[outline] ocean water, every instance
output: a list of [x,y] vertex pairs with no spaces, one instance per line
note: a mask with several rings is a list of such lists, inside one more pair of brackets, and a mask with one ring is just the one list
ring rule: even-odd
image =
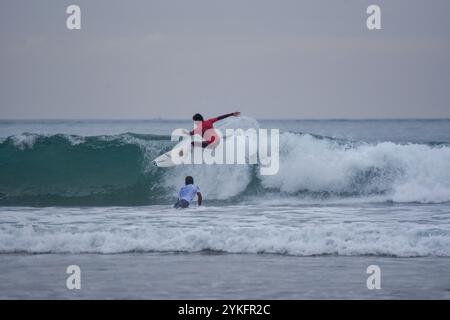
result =
[[[282,120],[272,121],[243,118],[227,120],[229,127],[250,126],[280,129],[280,169],[277,175],[261,176],[257,165],[190,165],[158,169],[151,164],[154,158],[171,148],[170,134],[174,128],[192,128],[190,121],[147,120],[143,121],[67,120],[0,121],[0,297],[5,298],[274,298],[450,298],[450,120]],[[192,175],[204,196],[204,205],[179,211],[171,207],[186,175]],[[80,292],[75,294],[65,289],[65,269],[68,264],[78,264],[87,271],[88,282]],[[366,288],[366,267],[377,263],[385,276],[381,290],[372,291]],[[33,278],[33,269],[42,276]]]

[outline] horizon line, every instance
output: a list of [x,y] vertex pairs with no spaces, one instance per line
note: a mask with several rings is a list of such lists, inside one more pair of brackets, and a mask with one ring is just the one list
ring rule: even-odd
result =
[[[369,120],[373,121],[400,120],[450,120],[450,117],[407,117],[403,118],[399,117],[390,117],[368,118],[322,118],[261,118],[255,117],[254,120],[267,121],[365,121]],[[92,118],[0,118],[0,121],[191,121],[191,118],[164,118],[160,117],[146,118],[97,118]]]

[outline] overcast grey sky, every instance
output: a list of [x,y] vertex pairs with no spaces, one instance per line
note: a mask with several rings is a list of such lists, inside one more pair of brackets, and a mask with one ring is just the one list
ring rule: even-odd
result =
[[[238,109],[247,115],[259,118],[450,118],[450,0],[397,0],[393,1],[337,0],[282,1],[252,0],[198,0],[118,1],[0,0],[0,118],[189,118],[195,111],[210,116]],[[82,12],[82,30],[69,32],[66,27],[66,7],[71,4],[80,5]],[[382,9],[382,30],[369,31],[366,27],[366,7],[377,3]]]

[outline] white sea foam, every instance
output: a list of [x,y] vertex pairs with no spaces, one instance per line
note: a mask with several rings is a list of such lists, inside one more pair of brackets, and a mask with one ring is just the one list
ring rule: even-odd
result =
[[318,139],[309,135],[301,135],[289,133],[284,133],[281,137],[280,171],[276,176],[260,176],[264,188],[278,189],[282,192],[293,194],[304,190],[316,192],[351,193],[373,194],[381,192],[387,194],[389,200],[404,202],[443,202],[450,201],[450,148],[446,146],[431,147],[427,145],[413,144],[402,145],[389,142],[374,144],[362,144],[353,146],[326,139]]
[[213,250],[234,253],[265,253],[303,256],[316,255],[389,255],[402,257],[417,256],[450,256],[450,216],[446,205],[411,205],[403,207],[370,207],[312,206],[302,207],[284,206],[246,205],[240,206],[194,208],[183,211],[171,209],[166,206],[155,206],[135,208],[2,208],[0,230],[0,252],[55,253],[117,253],[135,251],[174,251],[195,252],[203,250]]
[[208,199],[214,199],[223,200],[240,195],[247,187],[251,180],[251,167],[248,165],[217,165],[211,166],[189,165],[187,166],[178,166],[167,172],[164,177],[164,186],[173,191],[175,197],[177,191],[184,183],[184,178],[189,175],[194,177],[195,184],[199,186],[203,195]]
[[89,231],[54,230],[50,232],[37,231],[30,227],[4,231],[0,234],[0,253],[20,252],[39,253],[45,252],[58,253],[117,253],[133,251],[179,251],[194,252],[204,250],[214,250],[232,253],[266,253],[296,255],[302,256],[332,254],[339,255],[382,255],[405,256],[450,256],[450,235],[443,230],[421,228],[416,226],[412,229],[410,225],[394,228],[376,228],[370,224],[356,223],[351,224],[293,227],[260,226],[256,227],[217,227],[199,226],[191,228],[178,228],[159,226],[140,228],[132,230],[120,229]]
[[[286,195],[295,195],[302,200],[308,200],[298,194],[303,192],[325,193],[348,198],[356,197],[360,199],[366,198],[370,201],[380,201],[438,203],[450,201],[450,148],[446,146],[431,146],[420,144],[399,144],[388,142],[373,144],[350,144],[327,139],[320,139],[307,134],[303,135],[288,133],[283,133],[280,138],[280,169],[277,175],[269,176],[258,176],[264,189],[281,192]],[[200,166],[193,165],[175,167],[165,172],[164,185],[175,193],[186,175],[192,175],[209,199],[227,199],[241,194],[255,178],[251,165],[231,166],[226,165]]]
[[39,135],[35,134],[23,133],[24,134],[15,135],[11,137],[12,140],[14,145],[18,148],[22,150],[33,148],[34,145]]
[[85,143],[85,137],[73,135],[64,135],[64,136],[70,143],[70,144],[74,146],[79,145]]

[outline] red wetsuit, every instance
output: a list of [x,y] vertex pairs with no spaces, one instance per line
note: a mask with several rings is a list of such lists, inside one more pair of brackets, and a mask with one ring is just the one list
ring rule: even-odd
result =
[[[214,129],[213,125],[215,122],[223,119],[233,115],[233,113],[223,115],[216,118],[212,118],[204,121],[192,131],[189,133],[192,135],[199,134],[202,138],[206,138],[205,139],[202,143],[202,147],[204,148],[208,146],[214,146],[218,144],[220,140],[220,137]],[[207,136],[205,136],[205,133],[207,133]],[[194,142],[191,143],[194,145]]]

